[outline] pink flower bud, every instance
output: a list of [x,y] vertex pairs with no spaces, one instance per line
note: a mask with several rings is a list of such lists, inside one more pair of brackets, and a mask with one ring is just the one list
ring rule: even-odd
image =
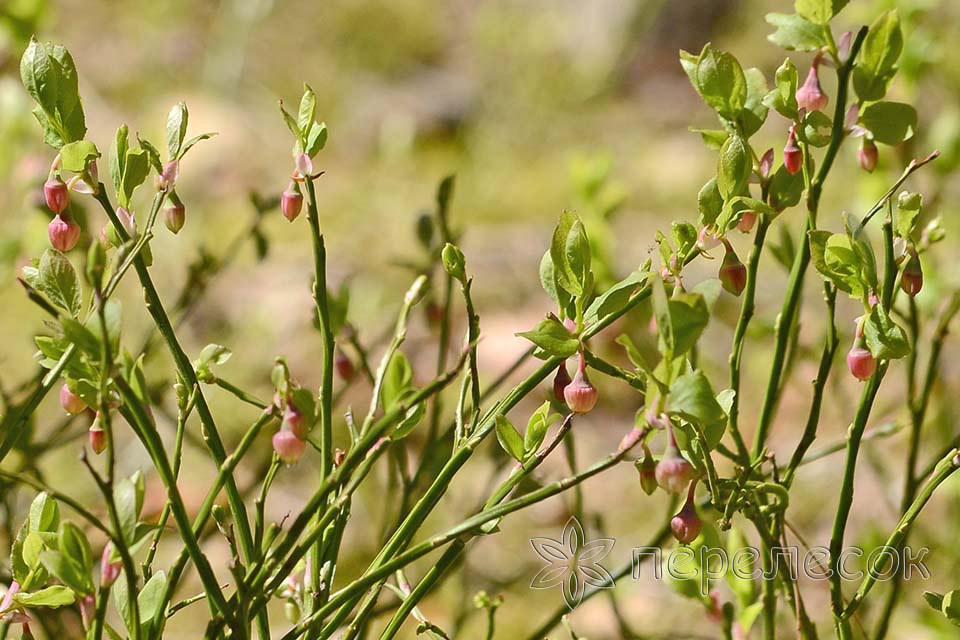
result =
[[170,161],[163,165],[159,182],[161,188],[170,189],[176,184],[179,176],[179,161]]
[[573,413],[581,414],[586,413],[593,409],[596,404],[598,397],[598,391],[591,383],[586,372],[586,363],[582,352],[579,357],[577,372],[572,380],[564,389],[564,398],[567,405]]
[[80,226],[65,214],[55,216],[48,226],[48,235],[52,246],[57,250],[65,253],[73,249],[76,245],[79,239],[81,231]]
[[915,248],[911,245],[908,250],[909,260],[905,266],[901,279],[901,289],[910,296],[913,297],[919,293],[923,285],[923,273],[918,254]]
[[837,43],[838,57],[841,64],[846,63],[849,58],[852,42],[853,33],[850,31],[846,31],[838,38]]
[[553,383],[553,391],[554,395],[559,402],[565,402],[564,391],[571,381],[566,365],[566,362],[561,362],[557,370]]
[[306,448],[306,442],[297,437],[289,428],[282,427],[273,437],[272,441],[275,452],[285,464],[290,465],[296,464],[302,456]]
[[337,374],[344,382],[348,382],[352,380],[355,374],[355,369],[353,364],[349,357],[341,351],[338,350],[335,354],[334,361],[334,367]]
[[165,225],[172,233],[176,234],[183,228],[185,221],[185,205],[181,202],[174,202],[164,208],[164,221]]
[[296,168],[300,175],[306,178],[307,177],[313,175],[313,166],[311,158],[305,153],[300,152],[296,157],[295,162]]
[[90,629],[94,619],[96,611],[96,600],[94,594],[86,594],[79,599],[79,604],[82,622],[85,629]]
[[696,509],[694,496],[696,482],[690,484],[686,501],[680,511],[671,519],[671,527],[674,537],[680,542],[684,544],[688,544],[694,540],[699,535],[703,524],[698,515]]
[[112,585],[119,576],[122,566],[121,559],[112,559],[113,551],[113,542],[108,542],[105,546],[101,558],[101,564],[100,568],[101,574],[101,587],[106,588]]
[[796,142],[796,136],[794,126],[791,126],[788,135],[787,141],[783,151],[784,155],[784,165],[790,175],[794,175],[801,171],[803,160],[803,154]]
[[295,436],[301,440],[306,440],[307,435],[305,419],[301,411],[292,403],[288,402],[287,407],[284,413],[281,428],[285,427],[290,429]]
[[62,408],[70,415],[76,415],[84,411],[87,407],[86,403],[76,394],[72,392],[66,383],[60,388],[59,400]]
[[105,432],[98,422],[100,421],[95,421],[88,430],[88,439],[91,449],[98,455],[102,453],[106,448],[107,445]]
[[815,61],[809,72],[806,80],[802,86],[797,89],[796,94],[796,98],[799,108],[804,109],[809,112],[818,111],[822,111],[826,106],[828,102],[828,97],[823,92],[819,81],[817,68],[819,61]]
[[703,251],[708,251],[722,244],[720,238],[706,227],[700,229],[698,234],[697,247]]
[[738,257],[730,244],[725,243],[726,251],[719,271],[718,276],[724,289],[736,296],[740,295],[745,287],[747,276],[747,271],[745,267]]
[[763,155],[760,160],[759,167],[759,171],[762,178],[768,178],[771,174],[774,158],[774,149],[770,147]]
[[122,207],[118,207],[116,211],[117,216],[128,235],[132,237],[136,236],[136,223],[135,214]]
[[281,210],[284,217],[291,222],[297,218],[302,210],[303,200],[303,196],[296,182],[292,181],[281,197]]
[[866,171],[872,173],[876,168],[878,161],[878,149],[875,143],[867,137],[862,137],[861,145],[858,151],[858,160],[861,168]]
[[43,189],[46,203],[49,209],[55,213],[60,214],[66,210],[70,201],[70,195],[68,187],[58,175],[52,175],[45,183]]
[[655,476],[658,484],[667,491],[674,494],[680,494],[687,488],[693,478],[694,470],[691,464],[680,455],[673,432],[673,427],[668,425],[668,442],[667,447],[660,461],[656,464]]
[[850,350],[847,355],[847,362],[850,373],[856,378],[861,381],[865,381],[873,375],[876,369],[876,362],[870,351],[860,344],[859,345],[860,338]]
[[640,477],[641,488],[647,495],[651,495],[658,488],[658,482],[656,476],[656,463],[647,446],[643,445],[644,455],[643,460],[637,460],[635,464]]
[[738,230],[743,233],[749,233],[752,229],[756,220],[756,213],[752,211],[744,211],[741,215],[741,217],[738,223]]

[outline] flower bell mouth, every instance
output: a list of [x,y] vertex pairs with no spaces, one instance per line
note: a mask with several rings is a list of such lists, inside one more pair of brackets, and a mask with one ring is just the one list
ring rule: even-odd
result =
[[302,456],[306,448],[306,442],[298,437],[287,425],[283,425],[279,431],[272,437],[272,442],[274,449],[281,461],[288,465],[295,465]]

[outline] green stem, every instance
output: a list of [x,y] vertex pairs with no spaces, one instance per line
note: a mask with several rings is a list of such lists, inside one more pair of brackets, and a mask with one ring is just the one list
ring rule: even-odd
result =
[[868,30],[864,26],[857,34],[851,47],[849,61],[837,70],[837,93],[830,142],[824,154],[819,170],[807,188],[807,202],[808,216],[798,252],[792,266],[782,307],[776,323],[776,341],[771,368],[753,446],[753,459],[760,458],[781,396],[781,381],[789,339],[798,313],[805,274],[810,261],[810,241],[808,232],[816,228],[817,215],[823,186],[844,138],[844,121],[848,89],[848,81],[853,65]]

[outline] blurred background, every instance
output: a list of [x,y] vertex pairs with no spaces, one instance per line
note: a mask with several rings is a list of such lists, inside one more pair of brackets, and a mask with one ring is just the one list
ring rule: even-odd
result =
[[[708,40],[771,77],[787,53],[766,40],[765,12],[792,12],[789,0],[325,0],[161,0],[119,3],[102,0],[0,0],[0,389],[17,399],[36,374],[32,336],[43,332],[43,313],[26,300],[14,274],[47,246],[48,213],[38,198],[53,153],[43,143],[17,68],[30,34],[68,46],[76,61],[91,140],[106,154],[118,124],[162,143],[167,111],[180,99],[190,108],[190,133],[217,131],[219,136],[194,148],[183,164],[177,190],[187,206],[187,223],[178,237],[158,228],[152,273],[171,306],[191,277],[205,288],[181,328],[191,358],[212,341],[234,349],[223,377],[266,396],[273,357],[283,354],[304,387],[319,385],[320,343],[312,322],[310,247],[302,218],[289,225],[268,201],[285,188],[292,168],[290,136],[277,111],[278,98],[296,106],[305,80],[314,88],[331,136],[314,165],[326,172],[317,186],[332,284],[351,287],[349,319],[377,359],[403,293],[426,258],[415,233],[418,215],[432,209],[439,179],[457,174],[451,221],[472,272],[483,333],[480,364],[491,381],[527,347],[514,333],[532,327],[549,307],[536,273],[560,210],[574,210],[586,219],[607,278],[621,277],[655,253],[654,232],[676,219],[696,222],[696,193],[713,172],[717,156],[689,128],[715,125],[676,62],[679,48],[698,52]],[[944,156],[913,180],[933,214],[942,214],[949,239],[931,255],[919,304],[930,315],[956,285],[957,180],[951,177],[960,149],[960,5],[950,0],[857,0],[837,16],[833,33],[867,24],[883,10],[899,6],[907,40],[891,98],[914,103],[920,114],[919,133],[900,149],[881,148],[880,167],[872,176],[858,170],[855,143],[844,146],[824,194],[821,223],[837,230],[842,210],[864,212],[913,158],[939,147]],[[505,597],[498,614],[498,638],[525,638],[562,603],[559,592],[527,588],[541,563],[529,547],[530,536],[559,536],[572,500],[556,499],[504,521],[501,534],[475,544],[464,567],[421,607],[428,619],[464,638],[479,637],[485,618],[471,603],[478,589]],[[645,574],[622,582],[613,598],[595,597],[570,616],[576,632],[591,639],[628,637],[624,622],[640,637],[718,637],[701,604],[683,597]],[[947,638],[957,633],[923,604],[922,591],[955,589],[960,556],[955,546],[958,484],[944,485],[911,540],[930,549],[931,580],[910,583],[892,637]],[[607,568],[630,562],[630,547],[644,545],[669,513],[664,495],[644,496],[631,465],[623,465],[582,489],[592,531],[618,539]],[[858,481],[849,543],[872,547],[896,523],[905,432],[868,442]],[[95,486],[77,461],[86,426],[65,424],[52,397],[34,421],[34,439],[57,443],[34,471],[89,502],[97,501]],[[773,449],[790,454],[802,425],[820,343],[818,287],[809,286],[799,358],[772,435]],[[811,545],[827,544],[842,459],[832,455],[801,471],[791,520]],[[749,426],[766,375],[771,331],[786,273],[768,254],[746,360],[742,411]],[[640,397],[601,379],[601,408],[577,424],[578,463],[584,466],[612,448],[632,423]],[[487,484],[498,453],[489,441],[422,532],[427,535],[469,514]],[[358,501],[342,570],[347,577],[362,569],[377,548],[384,510],[375,487]],[[702,365],[723,379],[737,301],[723,295],[705,342]],[[857,386],[835,375],[816,447],[840,441],[851,417]],[[303,464],[280,475],[267,512],[279,520],[310,493],[314,474]],[[433,375],[435,330],[419,311],[405,350],[422,382]],[[229,442],[234,442],[256,415],[216,388],[208,391]],[[133,349],[150,327],[134,280],[126,279],[124,341]],[[160,348],[149,366],[166,438],[171,436],[170,363]],[[188,448],[182,488],[189,500],[200,501],[214,469],[203,454]],[[936,400],[922,462],[956,433],[951,402]],[[896,400],[903,375],[889,376],[871,425],[897,425],[907,416]],[[168,638],[196,638],[206,612],[201,606],[170,621]],[[829,619],[826,582],[803,584],[810,613],[821,623]],[[787,125],[773,112],[754,146],[782,149]],[[31,493],[9,491],[3,499],[8,528],[18,527]],[[150,465],[145,453],[131,439],[119,460],[125,474]],[[958,349],[950,346],[938,391],[956,388]],[[336,411],[365,406],[368,390],[362,382],[347,391]],[[717,264],[699,260],[689,276],[692,282],[714,276]],[[147,509],[159,510],[163,491],[151,476]],[[545,396],[545,389],[516,410],[518,425]],[[544,480],[569,473],[561,458],[544,467]],[[104,221],[91,207],[84,232],[97,234]],[[255,460],[241,471],[242,484],[257,481]],[[270,455],[269,433],[253,449],[261,460]],[[804,75],[811,54],[789,54]],[[801,216],[776,223],[795,235]],[[226,554],[216,535],[208,542],[212,554]],[[825,72],[824,89],[834,99],[833,73]],[[29,450],[9,463],[30,468]],[[141,190],[138,212],[145,217],[149,194]],[[643,338],[643,318],[627,328]],[[855,316],[844,301],[837,320]],[[840,325],[846,344],[853,323]],[[736,244],[745,258],[749,238]]]

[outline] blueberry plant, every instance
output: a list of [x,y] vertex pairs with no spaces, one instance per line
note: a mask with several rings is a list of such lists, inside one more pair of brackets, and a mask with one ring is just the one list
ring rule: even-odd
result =
[[[16,451],[23,462],[0,469],[5,493],[21,486],[37,494],[15,526],[3,572],[10,577],[0,610],[0,637],[82,628],[87,638],[160,638],[169,619],[188,608],[206,608],[205,638],[357,638],[374,632],[389,640],[413,617],[420,635],[451,637],[418,608],[480,536],[495,536],[504,517],[567,491],[622,462],[634,462],[640,481],[626,491],[638,500],[659,490],[673,496],[674,511],[652,543],[738,548],[750,534],[760,542],[763,576],[749,581],[728,573],[732,600],[679,581],[676,589],[698,602],[727,638],[792,634],[814,639],[828,616],[837,638],[885,637],[904,585],[895,579],[867,621],[858,615],[886,566],[873,562],[858,585],[844,585],[839,566],[855,492],[855,473],[873,408],[886,378],[903,376],[905,394],[899,401],[909,438],[903,472],[902,516],[885,543],[899,549],[934,492],[960,465],[955,440],[929,462],[920,459],[920,441],[949,325],[960,307],[956,294],[937,309],[916,303],[944,228],[904,184],[937,153],[898,166],[888,190],[866,211],[842,214],[820,208],[834,166],[849,157],[864,172],[876,172],[918,126],[914,107],[887,99],[904,42],[898,13],[890,10],[860,29],[839,33],[832,24],[845,0],[796,0],[794,14],[769,14],[772,42],[791,52],[771,78],[708,44],[698,53],[680,52],[680,63],[693,88],[718,118],[718,128],[697,130],[717,157],[716,170],[696,196],[699,220],[675,222],[656,237],[659,253],[619,280],[584,219],[563,212],[540,264],[539,280],[554,305],[538,325],[517,335],[531,345],[504,375],[486,376],[477,362],[483,334],[471,291],[474,277],[449,217],[454,178],[441,181],[434,211],[416,221],[423,255],[385,343],[363,343],[349,317],[349,292],[328,281],[320,167],[328,127],[317,119],[315,93],[307,86],[295,112],[279,107],[293,140],[288,183],[278,198],[254,198],[257,215],[244,233],[264,255],[263,218],[278,209],[289,223],[305,225],[313,251],[315,322],[322,351],[320,389],[302,387],[283,356],[262,367],[275,393],[267,401],[222,377],[232,351],[214,343],[190,357],[176,329],[235,251],[194,264],[182,294],[168,307],[150,275],[165,259],[150,250],[159,217],[174,235],[189,221],[176,185],[188,151],[213,134],[188,136],[188,109],[175,104],[166,123],[166,152],[120,125],[105,159],[87,133],[74,60],[64,46],[32,40],[21,61],[22,79],[52,158],[42,195],[51,214],[48,248],[21,271],[25,293],[47,316],[46,330],[35,338],[41,372],[5,413],[0,434],[0,459]],[[830,616],[810,615],[796,577],[779,567],[775,550],[787,546],[792,485],[802,464],[829,454],[842,462],[842,482],[823,504],[835,512],[824,570],[829,576]],[[37,463],[46,449],[33,420],[42,399],[53,391],[68,416],[88,432],[80,459],[103,496],[100,504],[85,504],[45,484]],[[799,441],[775,428],[786,382],[801,354],[801,309],[810,290],[822,292],[818,364]],[[571,442],[581,415],[605,403],[594,382],[629,388],[637,418],[593,465],[577,468]],[[395,478],[380,548],[360,572],[341,567],[356,500],[376,469]],[[498,441],[501,464],[483,503],[444,530],[429,529],[426,522],[485,439]],[[786,270],[768,358],[757,361],[768,381],[760,391],[743,387],[747,341],[760,289],[781,281],[760,269],[764,253],[770,270]],[[829,377],[850,375],[861,385],[842,447],[814,452]],[[700,343],[720,295],[739,308],[724,372],[702,361]],[[403,348],[413,310],[423,304],[437,336],[437,369],[416,374]],[[256,410],[256,419],[230,448],[204,394],[213,385]],[[178,484],[185,445],[204,449],[217,475],[197,507],[189,508]],[[130,340],[115,291],[132,272],[143,292],[143,303],[160,339]],[[310,497],[282,522],[269,521],[266,508],[277,475],[296,473]],[[118,476],[117,442],[139,442],[153,464],[129,477]],[[169,398],[148,376],[144,361],[158,349],[168,350],[174,368]],[[571,462],[571,474],[553,482],[528,483],[562,444]],[[347,384],[369,388],[369,405],[363,415],[336,407]],[[159,515],[143,512],[147,482],[162,482],[166,500]],[[231,562],[218,568],[203,546],[211,535],[225,540]],[[957,622],[952,593],[928,595],[929,604]],[[478,595],[492,637],[500,598]],[[636,317],[647,314],[653,349],[638,345]],[[162,433],[156,412],[175,410],[175,433]],[[204,587],[199,596],[180,593],[188,570]],[[544,638],[561,622],[562,609],[529,637]],[[547,399],[527,417],[516,410],[527,397]],[[745,394],[760,397],[756,417],[741,411]],[[427,555],[431,561],[417,581],[406,570]],[[697,268],[716,260],[717,278],[697,278]],[[240,486],[239,467],[254,469],[254,485]],[[585,190],[597,210],[602,177]],[[170,565],[158,567],[160,547],[172,549]],[[836,357],[851,325],[845,364]],[[514,387],[502,390],[517,371],[528,372]],[[109,185],[99,179],[99,166],[109,166]],[[454,333],[460,316],[466,319],[461,340]]]

